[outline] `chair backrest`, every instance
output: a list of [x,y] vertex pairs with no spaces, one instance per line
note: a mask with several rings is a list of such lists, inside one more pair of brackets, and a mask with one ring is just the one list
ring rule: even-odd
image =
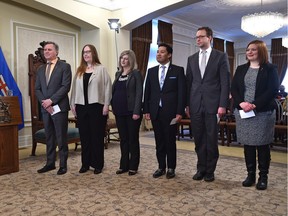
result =
[[38,69],[41,65],[46,64],[46,60],[44,57],[44,47],[45,43],[44,41],[39,44],[42,46],[35,51],[35,55],[31,54],[28,55],[29,73],[28,71],[29,79],[29,94],[30,98],[31,116],[32,131],[33,141],[34,139],[34,135],[36,132],[44,127],[42,120],[41,111],[41,107],[40,103],[39,103],[35,93],[35,88],[36,74]]
[[276,105],[277,105],[276,108],[276,124],[285,125],[287,125],[287,98],[284,100],[275,99]]

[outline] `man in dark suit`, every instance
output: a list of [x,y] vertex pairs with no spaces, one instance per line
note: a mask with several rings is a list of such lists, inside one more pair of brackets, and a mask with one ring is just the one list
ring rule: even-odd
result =
[[69,90],[70,90],[72,73],[70,65],[57,59],[59,48],[57,44],[53,42],[46,42],[44,48],[44,55],[48,63],[39,68],[37,72],[37,76],[35,86],[35,92],[38,99],[41,104],[41,110],[44,124],[46,139],[46,147],[47,161],[45,166],[37,171],[39,173],[43,173],[55,169],[56,153],[56,145],[58,144],[60,164],[60,167],[57,173],[59,175],[65,174],[67,170],[68,147],[67,140],[68,118],[68,112],[70,109],[68,95]]
[[[155,137],[156,145],[156,154],[159,168],[154,172],[153,177],[158,178],[166,173],[166,166],[168,169],[166,176],[169,179],[175,177],[176,159],[176,135],[177,129],[176,122],[180,121],[185,111],[186,89],[185,77],[184,72],[184,68],[172,64],[171,59],[173,50],[168,44],[159,44],[156,59],[161,64],[149,69],[146,78],[144,98],[144,113],[147,120],[151,119]],[[172,124],[172,119],[176,121]],[[167,164],[165,163],[167,158]]]
[[196,38],[200,51],[189,57],[188,59],[186,75],[187,79],[187,103],[186,114],[191,117],[191,123],[195,144],[195,149],[198,158],[197,165],[197,172],[193,177],[194,180],[201,180],[203,179],[208,182],[214,181],[214,173],[219,156],[218,145],[218,119],[225,115],[228,101],[229,91],[229,66],[228,59],[226,54],[215,49],[211,49],[211,42],[213,38],[213,31],[208,27],[202,27],[197,30]]

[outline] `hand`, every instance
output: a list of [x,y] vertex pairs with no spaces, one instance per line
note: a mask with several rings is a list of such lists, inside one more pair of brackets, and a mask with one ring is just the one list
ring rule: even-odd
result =
[[109,107],[106,105],[104,105],[103,108],[103,114],[104,116],[108,115],[109,111]]
[[181,121],[182,117],[183,116],[178,114],[177,113],[176,118],[177,123],[179,123]]
[[243,102],[238,105],[243,109],[244,112],[248,112],[256,108],[256,106],[255,105],[248,102]]
[[150,115],[150,113],[145,113],[147,114],[144,114],[145,119],[147,120],[151,120]]
[[75,117],[76,118],[77,118],[77,114],[76,111],[75,106],[71,106],[71,110],[73,114]]
[[219,118],[223,118],[221,117],[225,116],[226,112],[226,108],[222,107],[219,107],[218,109],[218,113],[217,111]]
[[188,118],[190,118],[190,113],[189,106],[187,106],[185,110],[185,113]]
[[132,119],[135,120],[139,119],[140,117],[140,115],[134,114],[133,113]]
[[46,108],[46,111],[51,114],[55,111],[54,110],[52,106],[50,106]]
[[53,102],[52,101],[51,99],[44,99],[46,100],[42,100],[42,104],[41,104],[44,109],[46,109],[51,106]]

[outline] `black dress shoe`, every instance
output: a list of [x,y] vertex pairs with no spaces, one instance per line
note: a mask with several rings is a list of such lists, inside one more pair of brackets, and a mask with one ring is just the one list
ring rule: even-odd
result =
[[215,180],[214,174],[212,173],[207,173],[204,177],[204,181],[209,182],[211,182]]
[[128,174],[129,176],[137,174],[137,171],[135,170],[129,170]]
[[256,185],[256,189],[259,190],[266,190],[267,188],[268,181],[268,177],[264,177],[264,178],[260,176]]
[[154,172],[153,177],[156,178],[157,178],[163,175],[165,175],[166,171],[165,169],[158,169]]
[[197,173],[191,178],[194,180],[202,180],[204,177],[205,175],[206,174],[199,171],[197,171]]
[[94,172],[94,174],[99,174],[103,171],[100,169],[95,169]]
[[119,169],[116,171],[117,176],[118,174],[122,174],[126,172],[127,172],[127,170]]
[[60,167],[58,171],[57,170],[57,175],[62,175],[66,173],[67,172],[67,168],[63,167]]
[[175,176],[175,169],[173,169],[169,168],[166,174],[166,178],[169,179],[176,177]]
[[82,166],[79,171],[79,173],[84,173],[88,171],[90,169],[87,167]]
[[54,166],[49,166],[45,165],[44,167],[36,171],[39,173],[43,173],[56,169],[56,167]]

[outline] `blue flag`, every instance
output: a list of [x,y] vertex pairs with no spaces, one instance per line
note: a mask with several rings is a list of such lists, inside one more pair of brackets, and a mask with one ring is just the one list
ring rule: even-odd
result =
[[18,98],[21,111],[22,123],[18,125],[18,130],[22,129],[24,126],[24,118],[22,100],[22,96],[21,92],[18,87],[17,84],[14,79],[8,66],[2,51],[2,49],[0,46],[0,95],[3,96],[7,96],[11,95],[19,97]]

